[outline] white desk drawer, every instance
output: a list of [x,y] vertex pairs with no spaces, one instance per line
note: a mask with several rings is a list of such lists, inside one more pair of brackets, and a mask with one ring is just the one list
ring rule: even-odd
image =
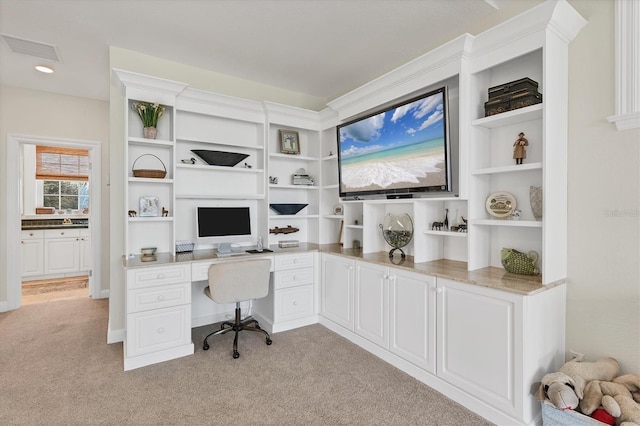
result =
[[271,271],[273,271],[274,265],[273,256],[265,255],[239,255],[213,261],[205,262],[193,263],[191,266],[191,281],[208,281],[208,271],[210,266],[215,263],[234,262],[238,262],[250,260],[261,259],[267,258],[271,260]]
[[313,253],[298,253],[300,254],[284,255],[279,255],[275,256],[275,270],[278,271],[292,269],[311,267],[313,266]]
[[314,279],[313,268],[308,268],[287,270],[275,272],[274,288],[277,289],[286,288],[303,285],[313,284]]
[[313,285],[304,286],[282,289],[275,291],[275,322],[287,321],[309,316],[313,314]]
[[130,313],[162,308],[181,305],[190,303],[191,299],[191,283],[187,282],[184,283],[128,290],[127,297],[127,312]]
[[187,305],[129,314],[127,316],[127,357],[133,357],[163,350],[191,343],[191,306]]
[[133,269],[127,271],[127,289],[141,288],[160,285],[181,283],[186,282],[191,282],[191,267],[186,263],[185,265],[178,265],[162,267],[156,267]]

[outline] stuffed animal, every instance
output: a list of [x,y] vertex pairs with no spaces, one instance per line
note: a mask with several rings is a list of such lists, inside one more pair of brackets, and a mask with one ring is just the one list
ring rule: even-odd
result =
[[595,380],[587,384],[584,391],[584,397],[580,404],[581,411],[586,415],[590,415],[601,406],[616,419],[616,425],[621,426],[640,426],[640,404],[634,400],[633,392],[636,397],[640,398],[640,376],[629,374],[615,378],[611,381],[603,381]]
[[619,371],[619,364],[614,358],[606,358],[595,362],[583,362],[574,359],[566,363],[560,368],[558,372],[550,373],[544,376],[538,390],[535,395],[538,401],[548,400],[556,407],[560,409],[574,409],[578,407],[579,400],[583,398],[583,393],[587,383],[594,380],[609,381],[616,377]]

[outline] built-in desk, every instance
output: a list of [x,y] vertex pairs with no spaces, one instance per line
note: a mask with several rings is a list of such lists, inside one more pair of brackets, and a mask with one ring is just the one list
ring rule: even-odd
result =
[[[159,253],[150,261],[140,256],[125,258],[123,264],[126,274],[126,336],[124,340],[124,369],[128,370],[192,354],[195,346],[191,340],[191,328],[218,322],[233,316],[235,304],[218,305],[204,295],[204,289],[208,284],[208,269],[211,264],[265,258],[272,259],[272,277],[268,296],[251,303],[252,314],[260,323],[261,327],[272,333],[318,322],[317,298],[315,294],[316,268],[318,245],[301,243],[299,247],[289,248],[270,247],[271,252],[257,253],[247,253],[219,258],[214,250],[204,250],[178,254]],[[243,308],[243,312],[248,312],[250,301]]]

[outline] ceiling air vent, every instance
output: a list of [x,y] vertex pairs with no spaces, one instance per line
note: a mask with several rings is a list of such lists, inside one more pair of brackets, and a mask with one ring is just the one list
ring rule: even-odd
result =
[[32,56],[58,62],[62,62],[55,46],[39,42],[32,41],[4,34],[2,36],[8,46],[13,52]]

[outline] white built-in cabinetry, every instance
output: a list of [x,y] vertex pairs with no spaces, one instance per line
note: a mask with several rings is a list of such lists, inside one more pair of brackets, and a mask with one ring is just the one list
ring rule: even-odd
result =
[[180,265],[162,266],[127,270],[126,309],[126,337],[124,343],[124,369],[128,370],[182,356],[193,354],[194,348],[191,338],[191,265],[186,263]]
[[20,275],[23,277],[39,276],[44,274],[44,230],[33,230],[25,231],[24,229],[21,233],[22,266],[21,267],[22,274]]
[[69,228],[65,229],[22,230],[21,235],[22,263],[22,277],[41,278],[67,276],[91,270],[91,256],[90,233],[88,228]]

